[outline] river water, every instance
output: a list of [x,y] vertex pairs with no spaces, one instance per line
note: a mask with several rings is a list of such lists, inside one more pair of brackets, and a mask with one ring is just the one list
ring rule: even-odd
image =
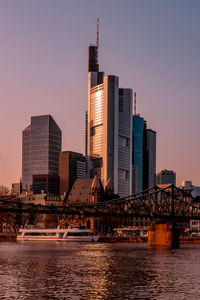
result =
[[181,248],[176,250],[152,250],[148,249],[146,244],[141,243],[137,244],[131,243],[87,243],[53,242],[0,242],[0,299],[21,299],[32,300],[55,299],[150,299],[200,299],[200,245],[181,246]]

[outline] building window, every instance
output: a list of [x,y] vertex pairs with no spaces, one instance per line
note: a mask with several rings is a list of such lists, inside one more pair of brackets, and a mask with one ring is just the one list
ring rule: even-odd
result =
[[126,148],[128,148],[129,144],[129,142],[128,138],[127,138],[120,136],[119,137],[119,146]]

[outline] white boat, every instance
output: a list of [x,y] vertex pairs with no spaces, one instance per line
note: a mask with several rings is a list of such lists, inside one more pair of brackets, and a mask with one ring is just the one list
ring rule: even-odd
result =
[[61,241],[80,242],[97,242],[100,236],[96,235],[91,235],[91,231],[87,229],[74,228],[62,229],[58,228],[56,229],[20,229],[17,235],[17,241],[24,241],[28,240],[35,241]]

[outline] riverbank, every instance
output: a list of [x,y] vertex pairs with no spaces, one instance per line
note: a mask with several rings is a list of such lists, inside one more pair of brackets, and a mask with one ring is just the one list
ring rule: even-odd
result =
[[142,238],[138,237],[134,237],[130,236],[131,237],[115,236],[100,236],[99,241],[100,242],[107,242],[111,243],[118,242],[147,242],[147,239]]
[[186,237],[182,238],[181,236],[180,241],[180,243],[183,244],[200,244],[200,238],[198,237]]
[[16,239],[16,234],[14,233],[0,233],[0,242],[3,241],[15,241]]
[[[143,242],[147,242],[147,238],[133,237],[111,236],[100,236],[99,241],[97,242],[104,243],[126,243],[131,242],[129,243]],[[200,244],[200,238],[194,237],[181,237],[180,240],[180,244]],[[9,241],[16,241],[16,236],[18,236],[14,233],[0,233],[0,242]]]

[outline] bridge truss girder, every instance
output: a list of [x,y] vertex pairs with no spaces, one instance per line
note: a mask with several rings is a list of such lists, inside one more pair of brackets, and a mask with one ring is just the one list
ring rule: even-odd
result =
[[60,206],[55,206],[37,205],[30,203],[24,203],[18,200],[13,201],[13,197],[0,197],[0,212],[39,214],[75,215],[79,216],[92,217],[112,216],[121,217],[147,217],[151,219],[157,219],[174,220],[179,221],[193,219],[200,219],[200,212],[199,205],[195,204],[193,199],[190,194],[172,185],[162,189],[155,187],[149,190],[126,197],[95,203],[90,205],[74,206],[70,205]]

